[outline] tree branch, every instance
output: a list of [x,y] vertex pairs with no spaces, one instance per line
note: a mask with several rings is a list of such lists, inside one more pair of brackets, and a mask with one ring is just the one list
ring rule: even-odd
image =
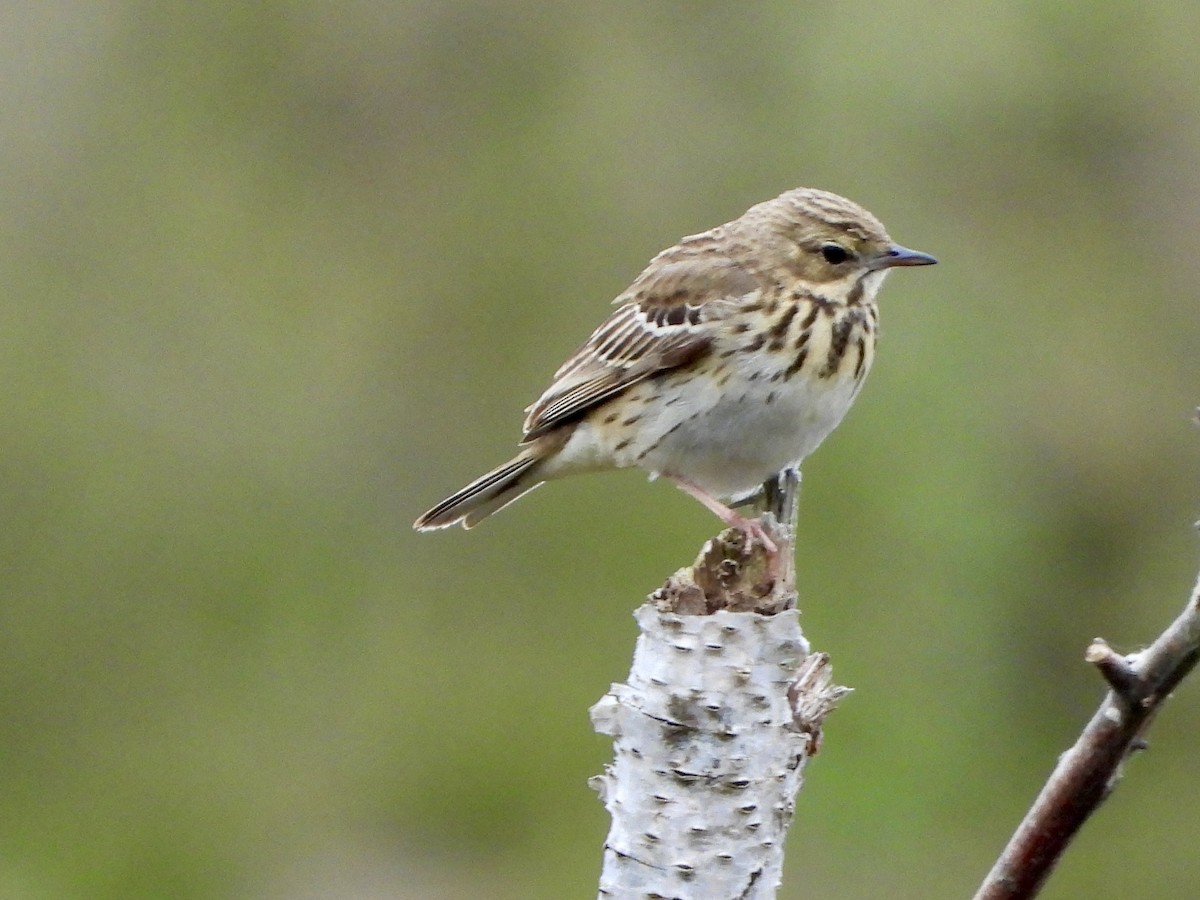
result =
[[1063,754],[1045,786],[975,896],[975,900],[1014,900],[1035,897],[1074,835],[1111,792],[1120,778],[1124,762],[1132,752],[1145,747],[1143,736],[1167,697],[1200,660],[1200,579],[1184,609],[1149,648],[1123,658],[1098,637],[1088,649],[1085,659],[1095,665],[1112,689],[1073,747]]
[[[641,630],[627,684],[616,684],[590,711],[596,731],[614,737],[615,761],[591,781],[612,817],[600,882],[600,898],[671,898],[705,900],[768,900],[775,897],[782,871],[784,843],[806,762],[819,750],[823,720],[847,690],[833,685],[828,656],[811,652],[799,628],[791,561],[797,475],[784,472],[765,492],[769,512],[764,519],[785,556],[783,576],[773,582],[762,547],[746,547],[743,532],[730,529],[707,543],[693,566],[678,571],[634,613]],[[779,527],[773,512],[787,517]]]

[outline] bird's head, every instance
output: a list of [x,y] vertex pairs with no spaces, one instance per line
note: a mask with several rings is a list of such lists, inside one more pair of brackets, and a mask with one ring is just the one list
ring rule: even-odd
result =
[[814,189],[801,188],[789,191],[748,211],[742,220],[750,230],[765,230],[783,253],[782,268],[816,292],[831,299],[846,302],[872,300],[890,268],[934,264],[937,260],[930,255],[903,247],[892,241],[882,223],[866,209],[838,195]]

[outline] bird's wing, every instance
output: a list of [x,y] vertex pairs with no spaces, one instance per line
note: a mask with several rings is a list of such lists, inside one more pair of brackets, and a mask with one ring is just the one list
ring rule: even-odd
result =
[[553,383],[535,403],[528,407],[524,428],[524,440],[532,440],[561,425],[579,418],[592,408],[649,376],[692,362],[710,349],[709,323],[729,315],[735,306],[735,300],[760,288],[756,279],[729,259],[709,256],[668,260],[666,252],[656,259],[616,302],[622,304],[556,372]]

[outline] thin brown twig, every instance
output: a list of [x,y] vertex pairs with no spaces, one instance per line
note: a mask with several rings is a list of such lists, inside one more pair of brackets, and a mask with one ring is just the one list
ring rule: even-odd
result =
[[1120,777],[1122,764],[1130,753],[1145,746],[1143,735],[1166,699],[1200,659],[1200,579],[1184,610],[1148,648],[1128,657],[1121,657],[1099,638],[1089,647],[1086,659],[1096,665],[1112,689],[1073,747],[1061,756],[1057,766],[977,893],[974,900],[1020,900],[1035,897],[1075,834],[1112,791]]

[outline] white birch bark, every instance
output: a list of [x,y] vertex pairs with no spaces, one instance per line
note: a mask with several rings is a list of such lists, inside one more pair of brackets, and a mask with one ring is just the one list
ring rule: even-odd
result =
[[641,629],[628,682],[615,685],[590,711],[596,730],[614,738],[615,760],[592,782],[612,817],[598,893],[600,898],[679,898],[683,900],[763,900],[774,897],[781,878],[785,839],[807,761],[818,750],[822,719],[846,690],[833,686],[827,656],[812,653],[800,629],[790,575],[777,586],[765,581],[762,554],[743,554],[738,532],[727,532],[707,545],[693,569],[683,569],[634,614]]

